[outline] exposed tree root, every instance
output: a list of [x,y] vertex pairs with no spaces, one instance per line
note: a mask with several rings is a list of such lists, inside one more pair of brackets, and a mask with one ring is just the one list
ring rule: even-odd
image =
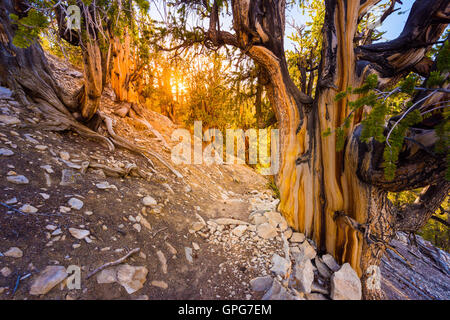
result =
[[29,125],[32,127],[39,127],[45,130],[54,131],[64,131],[69,129],[73,130],[83,137],[101,141],[105,143],[108,147],[110,151],[114,151],[115,149],[113,142],[109,139],[98,133],[92,130],[79,122],[71,115],[64,114],[51,105],[46,102],[42,100],[39,100],[38,107],[45,117],[46,117],[47,121],[38,125]]
[[140,248],[135,248],[127,254],[121,258],[115,261],[107,263],[96,269],[89,274],[88,273],[87,279],[91,278],[92,276],[101,271],[109,267],[115,266],[120,264],[124,261],[130,256],[140,251]]
[[176,176],[181,179],[184,177],[166,161],[160,156],[157,153],[150,151],[138,146],[136,146],[125,139],[121,137],[116,134],[113,128],[113,120],[102,112],[98,112],[104,121],[108,132],[112,138],[115,144],[120,145],[120,146],[145,157],[151,164],[154,167],[153,163],[151,161],[145,154],[146,153],[155,158],[168,168],[172,173]]
[[125,177],[131,175],[133,175],[141,177],[145,179],[147,179],[152,175],[139,169],[137,165],[135,164],[129,164],[124,168],[116,168],[110,167],[102,164],[94,163],[90,163],[89,161],[88,166],[90,168],[97,169],[101,169],[106,172],[105,173],[106,175],[120,177]]

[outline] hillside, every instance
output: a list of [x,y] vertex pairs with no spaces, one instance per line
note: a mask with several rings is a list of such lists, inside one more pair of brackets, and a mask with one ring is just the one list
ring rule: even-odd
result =
[[[278,202],[264,177],[245,165],[175,166],[184,178],[178,178],[157,159],[151,159],[155,168],[143,157],[122,149],[111,151],[100,142],[83,138],[72,131],[43,131],[40,126],[46,121],[36,108],[25,108],[12,98],[8,89],[2,88],[0,95],[0,160],[1,164],[0,225],[0,299],[287,299],[328,299],[339,295],[330,288],[330,276],[340,268],[321,251],[317,257],[314,242],[292,232],[282,217],[276,211]],[[390,251],[383,265],[383,288],[390,299],[450,299],[449,255],[427,244],[428,249],[416,248],[404,240],[392,243],[407,259],[411,266],[404,264],[403,260]],[[170,163],[171,132],[177,128],[169,119],[155,112],[147,111],[146,119],[154,131],[133,119],[119,117],[113,111],[122,107],[112,100],[112,89],[106,88],[100,110],[113,119],[116,133],[132,142],[155,152]],[[81,84],[81,73],[54,57],[48,57],[61,86],[72,91]],[[71,265],[81,267],[81,290],[68,290],[60,269]],[[306,295],[299,288],[305,283],[296,267],[307,257],[315,281]],[[119,259],[138,247],[134,254],[115,267],[99,272],[88,279],[89,273],[106,263]],[[43,269],[48,270],[46,282],[40,288],[37,279],[42,279]]]

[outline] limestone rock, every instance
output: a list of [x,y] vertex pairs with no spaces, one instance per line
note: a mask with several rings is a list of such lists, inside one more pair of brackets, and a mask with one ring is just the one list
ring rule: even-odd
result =
[[117,272],[116,268],[109,268],[103,270],[97,274],[97,283],[102,284],[106,284],[113,283],[117,281]]
[[228,218],[219,218],[212,221],[219,225],[248,225],[248,223],[240,220]]
[[268,222],[267,218],[264,216],[259,214],[257,215],[252,216],[251,221],[253,224],[258,225]]
[[0,148],[0,156],[10,156],[14,155],[14,152],[12,150],[5,148]]
[[80,200],[76,198],[71,198],[68,202],[69,206],[73,209],[78,210],[80,210],[84,205],[83,201]]
[[195,232],[199,231],[205,227],[205,224],[199,221],[197,221],[192,224],[191,229]]
[[162,281],[156,281],[156,280],[151,282],[151,285],[162,289],[166,289],[168,288],[168,284],[166,282]]
[[65,268],[62,266],[47,266],[38,276],[34,281],[31,287],[30,291],[30,295],[43,295],[47,293],[58,284],[64,280],[68,275]]
[[275,211],[270,211],[272,212],[267,212],[263,215],[267,218],[268,222],[269,223],[273,226],[276,227],[284,220],[280,213]]
[[61,151],[59,154],[60,158],[65,161],[68,161],[70,159],[70,155],[69,153],[65,151]]
[[362,294],[361,282],[357,274],[347,262],[340,269],[340,270],[334,273],[331,278],[331,299],[336,300],[361,300]]
[[165,274],[167,274],[167,260],[165,256],[161,250],[157,251],[157,255],[159,260],[161,264],[162,272]]
[[335,260],[330,254],[326,254],[322,256],[322,261],[326,264],[328,268],[334,272],[338,271],[340,267]]
[[0,115],[0,122],[10,125],[20,124],[22,122],[17,118],[12,116],[4,115]]
[[166,245],[169,251],[172,255],[176,255],[177,254],[177,250],[168,242],[165,242]]
[[328,300],[323,294],[317,293],[310,293],[305,295],[307,300]]
[[153,206],[157,205],[157,201],[152,197],[151,196],[147,196],[143,198],[142,201],[145,207],[146,206]]
[[23,253],[21,249],[16,247],[11,247],[9,250],[3,253],[5,257],[19,258],[23,257]]
[[185,247],[185,252],[186,258],[188,261],[188,262],[192,264],[193,263],[193,259],[192,254],[193,253],[192,248],[188,247]]
[[20,185],[23,184],[28,184],[29,182],[29,181],[25,176],[21,175],[14,175],[12,176],[8,176],[6,180],[12,183]]
[[288,292],[286,288],[282,286],[282,285],[279,281],[275,279],[271,287],[266,293],[263,297],[262,300],[298,300],[295,296]]
[[290,239],[290,242],[293,243],[301,243],[305,241],[305,235],[302,233],[294,232],[296,233],[293,233]]
[[286,277],[289,271],[291,264],[288,260],[282,257],[275,253],[272,257],[272,266],[270,270],[277,275],[281,275],[284,279]]
[[271,239],[277,236],[277,231],[275,227],[268,223],[265,223],[258,226],[257,229],[258,236],[264,239]]
[[287,241],[288,240],[292,237],[293,232],[291,228],[287,228],[283,233],[283,234]]
[[69,233],[74,237],[77,239],[81,240],[85,238],[90,235],[90,231],[81,229],[73,228],[69,228]]
[[9,277],[12,273],[11,269],[7,267],[5,267],[0,270],[0,274],[4,277]]
[[128,294],[132,294],[141,289],[144,285],[148,273],[148,269],[142,266],[136,267],[126,264],[125,265],[121,265],[117,267],[117,279],[118,283],[124,287]]
[[271,287],[273,282],[273,278],[270,276],[266,276],[264,277],[260,277],[253,279],[250,281],[250,285],[253,291],[261,292],[265,292],[266,291]]
[[38,209],[33,206],[29,205],[30,204],[26,204],[21,207],[20,208],[19,210],[25,213],[30,213],[32,214],[38,212]]
[[306,259],[301,262],[296,264],[294,270],[294,277],[297,282],[300,291],[304,293],[311,293],[311,286],[314,280],[314,269],[312,264],[310,260]]
[[241,237],[247,229],[247,226],[245,225],[240,225],[238,226],[232,230],[232,233],[238,237]]
[[303,259],[304,260],[310,260],[315,258],[316,254],[316,250],[310,245],[308,241],[304,241],[299,247],[299,251],[297,252],[292,252],[294,258],[297,263],[301,263]]
[[110,185],[108,181],[106,181],[96,184],[96,187],[99,189],[104,190],[113,189],[117,191],[119,189],[114,185]]
[[315,264],[318,270],[319,274],[323,277],[327,279],[331,277],[332,273],[330,269],[323,263],[319,257],[320,256],[316,256],[315,259]]

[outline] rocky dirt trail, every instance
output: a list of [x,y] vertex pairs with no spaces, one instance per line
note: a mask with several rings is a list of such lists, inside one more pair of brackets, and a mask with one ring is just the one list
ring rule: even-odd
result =
[[[177,170],[184,176],[181,180],[154,158],[155,169],[142,157],[123,150],[110,151],[99,142],[87,140],[72,132],[42,131],[38,125],[45,121],[35,107],[26,108],[17,103],[6,88],[1,88],[0,96],[0,299],[267,299],[298,300],[361,299],[361,285],[356,274],[347,263],[340,267],[329,254],[318,253],[314,243],[299,233],[293,233],[276,209],[278,201],[268,187],[268,181],[249,167],[239,165],[177,166]],[[114,119],[116,133],[138,144],[159,153],[166,161],[170,161],[170,133],[178,127],[161,115],[153,112],[147,119],[154,131],[130,118],[120,118],[111,111],[120,108],[114,101],[110,90],[106,90],[101,110]],[[63,86],[79,85],[81,74],[51,56],[50,61]],[[73,290],[67,273],[75,267],[81,271],[81,288]],[[119,262],[90,276],[92,272],[114,260]]]

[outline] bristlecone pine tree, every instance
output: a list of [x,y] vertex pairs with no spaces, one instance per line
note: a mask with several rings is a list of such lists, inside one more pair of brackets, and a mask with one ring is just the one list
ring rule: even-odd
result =
[[[325,0],[322,53],[314,99],[297,88],[289,75],[283,42],[285,29],[285,0],[233,0],[229,2],[233,18],[233,32],[222,31],[219,26],[220,10],[226,7],[227,1],[186,0],[175,3],[201,11],[201,17],[209,16],[209,29],[200,35],[198,29],[186,39],[185,46],[198,42],[212,48],[228,45],[239,48],[262,68],[269,80],[266,86],[280,129],[281,169],[276,178],[281,198],[280,209],[292,227],[316,241],[320,249],[330,252],[341,262],[349,262],[362,276],[364,298],[382,298],[378,281],[380,259],[397,231],[415,232],[427,221],[448,194],[450,184],[445,178],[446,156],[448,149],[448,111],[438,104],[448,100],[449,47],[445,45],[437,56],[441,61],[430,59],[429,51],[438,42],[450,20],[450,5],[448,0],[416,0],[401,35],[393,41],[359,46],[356,40],[359,22],[381,0]],[[84,38],[85,87],[79,97],[66,98],[54,81],[40,46],[36,41],[24,50],[13,45],[13,36],[21,30],[12,20],[10,13],[23,18],[31,15],[25,0],[3,0],[0,4],[0,82],[12,88],[25,105],[35,103],[52,117],[57,109],[59,122],[94,137],[100,136],[76,123],[73,113],[82,114],[77,118],[86,122],[93,118],[98,108],[98,99],[104,84],[104,51],[101,43],[95,42],[100,31],[89,25],[81,34]],[[385,122],[387,96],[403,91],[409,94],[417,92],[403,112]],[[401,208],[394,207],[387,197],[387,193],[414,189],[425,188],[414,204]],[[422,90],[415,90],[416,82],[404,79],[411,71],[423,76]],[[85,18],[94,9],[78,0]],[[395,91],[388,93],[400,80],[404,81]],[[437,143],[444,152],[434,152]],[[61,28],[64,38],[72,39]]]

